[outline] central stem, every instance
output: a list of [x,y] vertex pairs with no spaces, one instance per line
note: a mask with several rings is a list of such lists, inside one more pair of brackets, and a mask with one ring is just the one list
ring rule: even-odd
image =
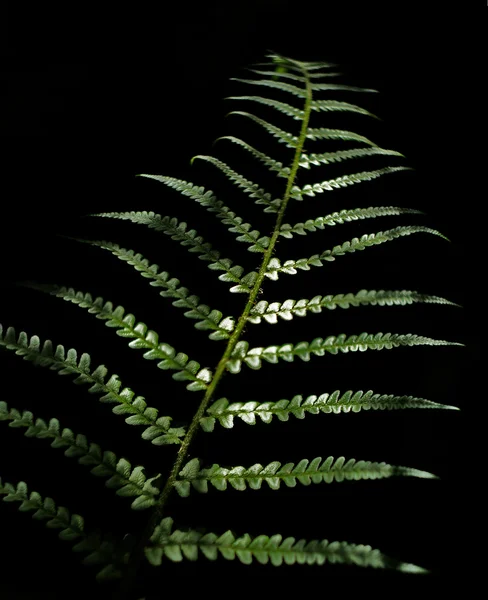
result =
[[139,565],[144,555],[144,549],[156,526],[161,521],[164,507],[173,489],[174,484],[186,457],[191,443],[217,386],[225,372],[227,362],[233,351],[247,322],[247,318],[256,300],[277,240],[287,205],[299,166],[299,162],[306,136],[311,109],[312,93],[311,83],[306,70],[301,67],[306,84],[306,97],[304,109],[304,115],[292,165],[284,196],[281,203],[274,229],[269,245],[266,251],[256,280],[250,293],[248,301],[229,340],[225,351],[217,366],[215,374],[207,389],[200,405],[192,420],[188,430],[178,451],[174,465],[144,530],[128,561],[127,568],[119,590],[118,600],[125,600],[131,591]]

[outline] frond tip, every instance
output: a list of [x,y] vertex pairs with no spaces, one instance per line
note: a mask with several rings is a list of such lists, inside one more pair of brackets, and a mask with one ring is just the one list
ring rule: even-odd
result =
[[213,533],[204,534],[193,530],[183,532],[179,530],[172,531],[173,519],[166,516],[155,529],[150,539],[151,544],[145,547],[146,558],[153,566],[161,566],[163,556],[174,562],[180,562],[185,558],[192,561],[197,560],[199,551],[209,560],[216,560],[220,554],[226,561],[238,558],[241,563],[248,565],[255,561],[263,565],[270,563],[275,566],[299,564],[324,565],[327,561],[332,564],[339,563],[365,567],[394,569],[402,572],[424,574],[427,570],[416,565],[399,561],[385,555],[368,545],[340,542],[296,540],[292,537],[284,538],[279,534],[271,536],[262,535],[252,538],[249,533],[237,538],[230,530],[219,536]]

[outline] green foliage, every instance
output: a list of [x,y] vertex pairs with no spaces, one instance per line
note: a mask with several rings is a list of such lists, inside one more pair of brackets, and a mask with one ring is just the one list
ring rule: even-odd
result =
[[[283,222],[288,204],[409,169],[397,163],[369,170],[349,172],[325,181],[297,186],[297,171],[336,163],[340,166],[367,157],[398,161],[404,158],[400,152],[382,148],[361,134],[342,129],[309,126],[311,117],[346,112],[375,117],[368,110],[340,100],[315,98],[323,92],[371,92],[375,90],[316,81],[338,75],[327,71],[332,65],[321,62],[304,62],[271,53],[264,66],[273,65],[274,71],[250,70],[256,75],[272,79],[234,79],[240,84],[265,87],[301,99],[299,107],[271,98],[241,95],[227,98],[264,105],[301,124],[299,136],[249,112],[233,111],[228,114],[246,117],[291,151],[287,165],[235,136],[221,136],[249,154],[286,186],[279,198],[220,159],[200,154],[195,157],[217,168],[240,191],[252,198],[265,213],[262,228],[270,234],[265,236],[210,191],[193,183],[163,175],[143,175],[194,201],[214,215],[258,261],[251,272],[225,257],[185,222],[152,211],[102,212],[90,216],[130,221],[164,233],[220,273],[218,279],[231,285],[229,292],[247,295],[240,314],[228,315],[205,304],[176,278],[137,252],[111,241],[74,239],[106,250],[132,267],[177,308],[182,308],[198,330],[210,331],[209,339],[224,342],[225,348],[213,371],[161,341],[160,336],[123,307],[68,286],[23,284],[84,308],[129,341],[129,348],[144,350],[143,358],[157,361],[158,369],[173,371],[174,380],[188,382],[185,389],[203,394],[190,422],[180,427],[171,427],[172,416],[163,416],[129,388],[123,387],[117,374],[109,377],[105,364],[92,369],[90,355],[45,341],[42,347],[38,336],[0,327],[0,346],[39,366],[75,377],[74,384],[89,384],[88,392],[102,394],[100,402],[115,404],[111,412],[125,417],[125,424],[145,427],[141,437],[155,446],[177,446],[170,474],[146,477],[145,468],[105,450],[82,434],[63,427],[56,418],[45,420],[0,401],[0,420],[36,439],[50,439],[52,448],[64,448],[64,454],[87,466],[120,496],[135,497],[131,505],[134,510],[153,509],[136,545],[132,533],[117,540],[84,531],[84,519],[35,492],[28,494],[26,482],[0,484],[0,492],[6,502],[21,501],[20,511],[35,510],[34,518],[48,518],[47,527],[61,528],[60,539],[78,541],[73,550],[90,552],[83,562],[103,565],[98,580],[123,577],[119,599],[127,597],[143,557],[157,567],[165,556],[172,561],[196,560],[200,553],[212,561],[219,557],[275,565],[342,563],[364,567],[389,568],[408,573],[424,573],[426,569],[391,558],[366,545],[257,535],[236,537],[230,530],[220,536],[195,530],[172,530],[173,518],[166,516],[168,498],[175,491],[184,498],[192,488],[207,493],[209,484],[218,490],[260,490],[264,482],[273,490],[315,483],[408,476],[435,480],[433,474],[413,468],[341,457],[305,459],[295,463],[224,467],[217,464],[202,469],[199,457],[188,460],[189,449],[199,429],[213,433],[216,423],[231,431],[237,418],[249,425],[274,422],[320,414],[357,413],[364,410],[433,409],[458,410],[454,407],[414,396],[346,390],[277,400],[233,402],[225,398],[214,399],[215,391],[225,373],[239,374],[243,363],[257,371],[264,361],[273,364],[334,354],[419,346],[457,346],[457,342],[434,339],[420,333],[385,333],[316,337],[312,340],[252,348],[243,336],[247,325],[275,324],[322,311],[363,306],[396,307],[418,303],[456,305],[448,299],[411,290],[368,290],[277,301],[258,298],[266,281],[322,266],[340,256],[417,233],[427,233],[446,239],[439,231],[422,225],[404,225],[354,238],[309,258],[286,260],[276,255],[278,239],[302,235],[349,222],[383,217],[420,214],[418,210],[393,206],[348,208],[291,225]],[[364,145],[331,152],[304,152],[304,145],[327,140]],[[264,219],[271,215],[277,218],[271,230]],[[167,268],[174,272],[173,260],[166,255]]]

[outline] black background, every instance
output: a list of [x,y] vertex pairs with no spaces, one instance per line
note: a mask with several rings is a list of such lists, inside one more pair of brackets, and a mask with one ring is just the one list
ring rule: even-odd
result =
[[[355,236],[408,223],[422,223],[442,231],[452,242],[420,234],[338,259],[325,267],[267,283],[263,297],[271,301],[369,289],[412,289],[449,298],[464,309],[431,305],[327,311],[279,326],[249,326],[245,336],[253,347],[363,331],[411,332],[464,343],[466,347],[415,348],[324,357],[248,370],[238,380],[227,374],[217,394],[233,401],[270,400],[349,389],[413,395],[461,407],[462,411],[401,411],[319,416],[251,428],[239,422],[232,431],[219,428],[211,435],[200,434],[190,454],[223,465],[286,462],[332,454],[417,467],[441,475],[441,481],[407,479],[289,488],[282,492],[216,492],[183,500],[173,498],[168,510],[179,527],[207,526],[208,530],[292,535],[368,543],[404,560],[430,567],[434,575],[425,579],[336,567],[324,570],[295,566],[282,571],[258,566],[254,571],[233,563],[165,566],[164,585],[197,590],[205,574],[214,579],[225,566],[218,591],[288,585],[312,575],[317,584],[378,587],[447,585],[469,574],[465,550],[474,523],[469,478],[471,449],[468,416],[477,398],[475,375],[480,366],[476,333],[476,292],[484,282],[476,222],[483,196],[476,139],[484,124],[479,107],[483,57],[484,14],[463,14],[460,7],[373,7],[349,4],[339,11],[323,3],[260,2],[214,3],[167,8],[143,2],[136,6],[48,8],[7,10],[1,59],[3,159],[2,254],[2,323],[91,354],[93,366],[103,363],[129,387],[181,423],[190,420],[199,398],[159,371],[91,315],[69,303],[11,285],[20,280],[59,283],[121,304],[178,350],[214,369],[222,351],[153,289],[134,270],[105,251],[60,238],[58,234],[110,240],[139,252],[176,277],[205,303],[228,314],[240,314],[245,296],[231,294],[194,255],[162,234],[122,222],[81,218],[93,212],[151,210],[183,219],[217,249],[251,271],[254,259],[226,228],[201,207],[158,183],[134,177],[141,172],[174,176],[209,188],[265,235],[273,223],[242,193],[209,165],[189,161],[195,154],[215,154],[262,185],[271,182],[264,171],[228,142],[211,143],[221,135],[237,135],[282,158],[285,150],[237,117],[223,118],[232,109],[258,112],[258,108],[223,100],[224,96],[259,93],[228,78],[249,76],[244,69],[271,49],[302,60],[323,60],[338,63],[345,83],[378,89],[377,95],[337,94],[337,98],[366,106],[383,121],[338,114],[314,115],[314,126],[350,128],[404,154],[413,170],[317,197],[290,208],[289,223],[349,207],[379,205],[407,206],[424,210],[428,216],[381,219],[345,225],[279,243],[276,255],[286,258],[309,256]],[[150,458],[136,428],[121,427],[122,420],[70,381],[3,353],[2,398],[11,406],[31,409],[36,417],[59,417],[62,426],[91,435],[92,440],[154,473],[169,471],[173,448],[160,448]],[[127,504],[70,459],[6,426],[2,433],[2,481],[27,480],[29,487],[86,516],[87,525],[124,532],[142,526],[146,514],[127,515]],[[3,538],[8,554],[4,567],[5,597],[40,597],[66,597],[60,580],[67,581],[71,594],[93,589],[92,570],[78,567],[77,558],[55,534],[4,504],[3,520],[13,528]],[[303,183],[397,162],[354,162],[300,174]],[[290,129],[298,123],[269,111],[266,115]],[[268,94],[299,106],[296,99]],[[155,577],[155,571],[147,567],[143,577]]]

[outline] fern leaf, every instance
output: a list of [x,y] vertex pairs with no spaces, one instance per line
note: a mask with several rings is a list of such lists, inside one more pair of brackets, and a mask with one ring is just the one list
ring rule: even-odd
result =
[[281,264],[280,259],[276,258],[272,258],[268,264],[268,269],[264,275],[273,280],[277,280],[280,273],[295,274],[298,269],[307,271],[310,270],[310,266],[323,266],[322,260],[329,261],[334,261],[336,256],[342,256],[348,253],[364,250],[365,248],[391,241],[399,238],[417,233],[427,233],[441,237],[447,240],[445,236],[436,230],[422,226],[400,226],[393,229],[370,234],[365,234],[359,238],[355,238],[340,245],[335,246],[332,250],[327,250],[319,254],[314,255],[308,259],[288,260]]
[[377,145],[366,137],[350,131],[337,129],[323,128],[308,128],[306,138],[314,141],[321,140],[331,140],[352,141],[366,144],[373,147],[377,147]]
[[75,552],[91,552],[81,561],[87,565],[106,565],[97,574],[97,581],[105,581],[120,578],[122,574],[121,567],[128,557],[120,555],[119,548],[124,546],[124,542],[117,544],[109,536],[105,540],[97,533],[85,533],[85,519],[79,514],[72,514],[63,506],[56,507],[54,500],[49,497],[43,498],[38,492],[33,491],[29,494],[27,484],[23,481],[18,482],[16,487],[10,483],[3,484],[0,478],[0,495],[4,495],[4,502],[20,502],[19,511],[24,512],[35,510],[32,518],[39,520],[49,519],[46,523],[46,527],[53,529],[61,529],[58,535],[59,539],[70,542],[77,539],[77,543],[71,548]]
[[[249,293],[258,273],[251,272],[241,278],[244,268],[238,265],[232,266],[233,260],[225,258],[220,258],[220,253],[216,250],[192,229],[187,230],[187,224],[167,216],[163,217],[153,212],[138,212],[132,211],[123,213],[98,213],[91,216],[129,220],[135,223],[147,225],[151,228],[162,231],[174,240],[178,241],[184,246],[189,246],[189,251],[198,253],[200,260],[210,261],[209,269],[225,271],[225,273],[219,276],[219,280],[236,284],[229,290],[233,293]],[[78,241],[89,243],[93,242],[78,239]]]
[[296,108],[286,103],[272,99],[262,97],[258,96],[229,96],[224,99],[231,100],[242,100],[253,101],[274,108],[280,112],[286,115],[292,117],[294,120],[303,121],[304,111],[301,109]]
[[151,544],[145,547],[146,559],[154,566],[161,566],[163,556],[174,562],[179,562],[185,558],[192,561],[197,559],[199,550],[208,560],[216,560],[219,554],[228,561],[238,558],[241,563],[248,565],[254,560],[262,564],[270,563],[275,566],[299,564],[324,565],[327,561],[332,564],[341,563],[364,567],[394,569],[401,572],[414,573],[427,573],[425,569],[412,564],[399,561],[388,557],[370,546],[343,542],[315,541],[297,540],[292,537],[284,538],[279,534],[271,536],[261,535],[253,538],[247,533],[237,539],[230,530],[219,536],[213,533],[203,533],[191,530],[185,532],[178,530],[172,531],[173,518],[165,517],[155,529],[150,539]]
[[346,160],[371,156],[375,155],[394,156],[404,157],[403,155],[396,151],[385,149],[376,146],[368,148],[358,148],[340,151],[317,154],[302,154],[299,162],[299,166],[310,170],[311,165],[319,166],[321,164],[329,164]]
[[56,296],[84,308],[89,308],[88,312],[95,315],[99,319],[106,320],[105,326],[117,329],[116,334],[122,337],[130,339],[129,347],[135,349],[145,349],[144,358],[150,360],[160,360],[156,367],[165,370],[176,370],[172,377],[178,381],[189,380],[193,381],[186,388],[191,391],[197,391],[206,389],[212,378],[212,372],[207,368],[200,369],[200,364],[192,360],[188,362],[188,355],[181,353],[177,354],[174,348],[167,343],[159,342],[159,335],[154,331],[149,329],[145,323],[137,322],[133,314],[126,314],[123,306],[117,306],[114,310],[112,302],[106,302],[99,296],[94,301],[89,293],[77,292],[72,288],[52,286],[37,286],[39,290],[43,289]]
[[448,345],[463,345],[458,343],[435,339],[415,334],[399,334],[385,333],[369,334],[364,332],[359,335],[351,335],[341,334],[337,336],[330,336],[325,339],[316,338],[311,342],[300,342],[296,344],[289,343],[277,346],[261,347],[256,347],[249,350],[249,342],[242,340],[237,343],[226,365],[227,370],[233,373],[239,373],[243,360],[251,369],[260,369],[262,360],[275,364],[281,359],[291,363],[297,355],[302,361],[309,361],[311,353],[317,356],[324,356],[325,352],[333,354],[361,351],[390,349],[403,346],[410,346],[427,345],[431,346]]
[[[296,86],[279,81],[267,80],[254,80],[238,78],[231,78],[231,80],[246,84],[270,87],[283,91],[303,99],[306,99],[307,95],[305,88],[300,88]],[[322,91],[345,91],[375,93],[378,91],[377,90],[341,84],[331,84],[311,83],[312,90],[317,92]]]
[[277,172],[277,176],[280,177],[287,178],[290,174],[290,167],[284,167],[282,163],[273,159],[260,151],[239,139],[232,136],[223,136],[215,140],[228,140],[244,148],[264,164],[270,172]]
[[261,126],[281,143],[285,143],[286,147],[296,149],[298,142],[298,137],[291,134],[250,113],[241,111],[232,111],[227,114],[230,115],[239,115],[250,119]]
[[220,201],[219,201],[211,190],[205,191],[203,187],[196,186],[190,183],[171,177],[142,174],[138,176],[156,180],[163,183],[200,203],[203,206],[210,212],[214,212],[219,219],[226,225],[230,225],[229,231],[239,234],[237,240],[251,244],[249,251],[254,252],[265,252],[269,244],[270,239],[266,236],[260,237],[260,233],[254,230],[252,226],[248,223],[244,223],[242,218],[238,216]]
[[271,194],[266,192],[256,184],[249,180],[232,169],[225,163],[211,156],[197,155],[193,157],[192,161],[196,159],[204,160],[217,167],[236,185],[240,188],[252,198],[258,198],[255,202],[257,204],[264,205],[268,208],[263,212],[278,212],[281,201],[280,199],[271,200]]
[[200,423],[205,432],[213,431],[216,420],[223,427],[229,429],[233,428],[235,418],[239,418],[248,425],[255,425],[257,417],[266,424],[270,423],[274,415],[281,421],[288,421],[290,415],[302,420],[307,414],[332,413],[356,413],[362,410],[372,410],[423,409],[434,409],[459,410],[458,407],[442,404],[416,397],[376,394],[372,391],[347,391],[342,394],[337,390],[330,394],[324,393],[319,396],[311,395],[305,398],[301,395],[296,395],[290,400],[283,399],[275,402],[258,402],[254,401],[230,403],[225,397],[214,402],[206,411],[208,416],[202,418]]
[[65,448],[65,456],[72,458],[78,458],[78,462],[83,465],[92,466],[91,473],[97,476],[110,478],[106,483],[107,487],[115,489],[118,496],[138,496],[132,504],[132,509],[139,510],[153,506],[156,502],[156,497],[159,493],[159,489],[153,486],[152,482],[161,477],[161,473],[149,479],[143,473],[144,467],[139,466],[132,469],[129,461],[124,458],[117,459],[116,455],[109,451],[102,451],[99,445],[93,442],[89,443],[85,435],[73,433],[69,428],[61,428],[59,420],[52,418],[48,423],[40,417],[35,420],[31,411],[25,411],[21,414],[19,410],[11,408],[9,411],[6,402],[0,401],[0,421],[10,421],[9,427],[16,428],[26,427],[25,436],[41,439],[52,439],[51,448]]
[[313,99],[311,102],[311,109],[318,112],[329,112],[333,111],[344,112],[351,112],[360,114],[372,117],[376,119],[381,120],[377,116],[363,108],[354,104],[349,103],[340,101],[330,100],[319,100]]
[[[228,339],[235,325],[232,317],[223,317],[223,313],[217,310],[211,310],[206,304],[199,304],[199,297],[191,294],[186,287],[178,287],[181,281],[170,277],[169,273],[165,271],[158,273],[159,268],[158,264],[152,264],[140,254],[135,254],[133,250],[122,248],[116,243],[95,241],[91,244],[112,252],[115,256],[131,265],[146,278],[154,280],[150,282],[151,286],[165,288],[160,293],[161,297],[177,298],[172,304],[176,307],[186,309],[185,316],[197,320],[195,327],[201,330],[213,329],[209,337],[214,340]],[[62,290],[66,293],[66,287]],[[60,287],[55,289],[59,291]]]
[[321,182],[312,185],[308,184],[301,188],[297,186],[293,186],[290,197],[300,201],[303,200],[303,195],[314,196],[325,191],[331,191],[338,188],[345,187],[366,181],[370,181],[386,174],[399,171],[412,170],[408,167],[398,166],[394,167],[389,166],[379,169],[340,176],[334,179]]
[[[358,461],[351,459],[346,462],[345,457],[339,457],[334,461],[334,457],[330,456],[324,460],[319,456],[311,461],[304,459],[297,464],[289,463],[283,465],[277,461],[272,462],[264,467],[260,464],[256,464],[248,468],[240,467],[224,468],[215,463],[209,469],[200,469],[198,459],[192,459],[179,474],[180,479],[175,486],[179,494],[184,497],[189,495],[190,484],[199,492],[204,493],[208,492],[208,482],[219,491],[226,491],[228,483],[236,490],[243,491],[248,487],[254,490],[260,489],[264,481],[273,490],[279,490],[282,482],[289,487],[295,487],[297,482],[306,485],[323,482],[330,483],[334,481],[341,482],[345,480],[377,479],[388,478],[394,476],[410,476],[422,478],[438,478],[430,473],[410,468],[390,465],[384,462]],[[195,466],[199,469],[195,473]]]
[[295,316],[304,317],[308,311],[315,313],[321,313],[323,307],[333,311],[338,307],[346,309],[352,306],[357,307],[362,305],[387,306],[412,304],[416,302],[442,304],[460,306],[440,297],[421,294],[415,291],[401,290],[392,291],[378,290],[362,290],[353,295],[353,293],[322,296],[318,295],[310,300],[304,299],[297,300],[287,299],[284,303],[260,301],[253,306],[247,319],[251,323],[258,324],[263,320],[274,325],[278,322],[277,316],[286,321],[290,320]]
[[104,365],[99,365],[92,373],[90,369],[91,358],[88,354],[83,353],[78,364],[77,353],[75,349],[70,349],[65,357],[65,348],[59,344],[53,351],[53,343],[46,339],[41,350],[39,336],[32,336],[29,342],[26,332],[20,332],[18,340],[14,328],[10,327],[2,338],[3,329],[0,324],[0,345],[12,350],[35,364],[48,367],[62,375],[69,374],[77,375],[74,384],[90,384],[89,393],[105,393],[99,400],[103,403],[118,403],[111,411],[115,414],[130,414],[125,423],[133,425],[149,425],[148,429],[140,436],[146,439],[150,439],[154,445],[161,445],[171,443],[181,443],[180,437],[184,435],[184,430],[180,428],[170,429],[171,417],[165,416],[158,417],[158,409],[148,407],[143,396],[136,396],[130,388],[123,388],[118,375],[112,375],[106,383],[107,370]]
[[[305,81],[305,77],[303,74],[299,75],[286,72],[269,71],[265,71],[253,69],[246,69],[258,75],[271,76],[271,77],[276,76],[295,81],[302,83],[306,82]],[[336,77],[342,74],[341,73],[335,72],[322,73],[320,77]]]
[[425,214],[421,211],[413,209],[389,206],[390,207],[374,207],[351,209],[345,209],[325,216],[307,220],[305,223],[298,223],[292,226],[288,224],[283,224],[280,229],[280,235],[287,238],[292,238],[294,233],[301,235],[305,235],[309,232],[314,232],[318,229],[324,229],[325,225],[332,226],[358,220],[387,216],[391,216],[405,214]]

